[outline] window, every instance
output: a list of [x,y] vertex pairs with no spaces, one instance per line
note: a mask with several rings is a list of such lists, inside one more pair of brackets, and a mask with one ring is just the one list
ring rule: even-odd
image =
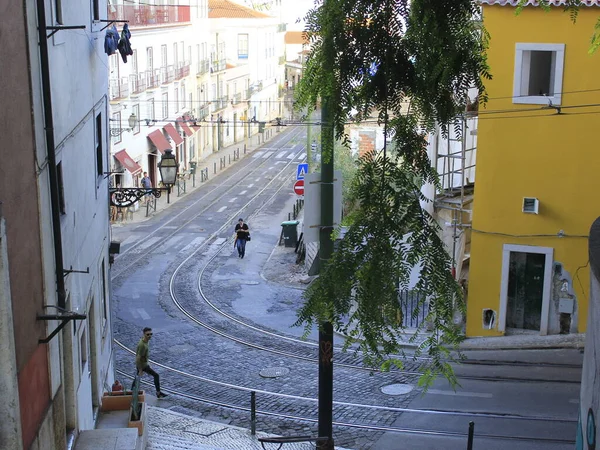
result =
[[[118,129],[122,129],[121,112],[117,112],[112,114],[111,123],[111,129],[113,128]],[[112,145],[117,144],[121,142],[122,140],[122,133],[118,132],[120,133],[114,133],[117,135],[111,135]]]
[[85,328],[83,328],[80,339],[80,352],[81,370],[83,374],[85,372],[85,368],[88,360],[88,350],[87,337],[87,333]]
[[96,156],[97,176],[102,176],[104,172],[103,161],[104,161],[102,141],[102,115],[101,113],[96,116],[96,129],[95,144]]
[[100,285],[101,289],[102,307],[102,323],[103,329],[106,324],[108,317],[108,307],[107,303],[106,284],[106,274],[105,261],[103,258],[101,265],[101,274]]
[[148,120],[153,121],[155,120],[155,103],[153,98],[149,99],[148,98],[147,108]]
[[55,11],[55,20],[57,24],[61,25],[65,22],[63,22],[62,5],[62,0],[56,0],[54,1]]
[[166,68],[168,64],[167,45],[161,45],[161,66],[162,68]]
[[151,72],[153,71],[153,49],[152,47],[148,47],[147,50],[147,70]]
[[238,58],[241,59],[247,59],[248,57],[248,34],[238,34]]
[[57,178],[59,201],[59,209],[61,214],[66,214],[66,209],[64,191],[64,187],[62,167],[62,162],[57,163]]
[[133,55],[131,55],[132,69],[132,73],[137,75],[139,70],[138,69],[138,61],[137,50],[134,49],[133,51]]
[[185,86],[185,82],[184,81],[181,83],[180,96],[180,101],[182,108],[185,108],[186,90]]
[[513,103],[524,104],[541,104],[546,105],[550,104],[557,105],[561,103],[562,82],[563,74],[565,44],[518,43],[516,45],[513,93]]
[[175,88],[174,91],[174,100],[175,112],[178,112],[179,110],[179,88]]
[[92,0],[93,5],[92,9],[93,19],[94,21],[98,21],[101,19],[100,14],[100,0]]
[[162,117],[163,119],[167,119],[169,114],[168,99],[168,93],[163,93],[162,96]]
[[141,118],[140,117],[140,109],[139,104],[137,104],[132,106],[132,112],[135,116],[137,119],[136,123],[134,126],[133,130],[133,134],[137,134],[140,133],[140,122]]

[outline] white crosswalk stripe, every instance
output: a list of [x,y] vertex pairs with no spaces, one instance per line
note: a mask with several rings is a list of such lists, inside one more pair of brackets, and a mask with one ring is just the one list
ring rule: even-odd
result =
[[252,156],[252,158],[257,158],[263,155],[264,152],[263,151],[259,151],[255,153]]

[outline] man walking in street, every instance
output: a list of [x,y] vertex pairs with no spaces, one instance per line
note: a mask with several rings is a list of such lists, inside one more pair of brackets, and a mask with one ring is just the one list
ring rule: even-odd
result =
[[143,177],[141,180],[141,184],[144,189],[146,189],[146,202],[150,201],[152,184],[151,180],[146,172],[143,173]]
[[[149,341],[153,334],[151,328],[145,327],[143,330],[143,336],[138,344],[136,352],[136,363],[137,375],[141,377],[144,372],[154,377],[154,386],[155,384],[157,398],[162,398],[167,397],[167,394],[162,393],[160,389],[160,380],[159,376],[149,365]],[[135,378],[134,383],[135,385]]]
[[235,227],[236,239],[234,245],[238,251],[238,256],[243,259],[245,254],[245,249],[246,243],[250,236],[249,232],[249,228],[247,224],[246,225],[241,217]]

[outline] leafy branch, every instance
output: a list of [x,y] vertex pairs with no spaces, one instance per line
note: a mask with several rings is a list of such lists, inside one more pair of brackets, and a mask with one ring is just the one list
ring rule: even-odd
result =
[[[418,268],[420,275],[414,290],[419,296],[418,310],[426,311],[426,317],[413,339],[429,324],[432,332],[415,352],[430,356],[430,364],[421,381],[427,386],[438,373],[446,376],[453,383],[457,382],[447,361],[461,339],[460,329],[452,322],[454,311],[464,309],[460,288],[451,275],[451,259],[440,237],[438,224],[421,206],[428,201],[420,192],[424,183],[432,183],[439,189],[438,176],[427,155],[427,135],[440,123],[443,129],[461,112],[468,88],[478,88],[480,102],[487,100],[483,80],[490,78],[485,54],[488,36],[480,23],[478,2],[474,0],[329,0],[306,15],[307,33],[311,49],[296,98],[298,107],[314,109],[321,98],[328,97],[336,138],[347,145],[346,124],[352,113],[358,122],[375,116],[385,129],[385,152],[361,158],[354,185],[352,224],[330,261],[322,267],[320,276],[305,293],[305,303],[298,313],[297,325],[304,325],[307,333],[316,324],[332,322],[336,330],[346,334],[345,349],[356,343],[363,354],[365,365],[386,368],[403,365],[403,321],[393,319],[402,308],[401,292],[408,288],[412,270]],[[333,49],[326,48],[323,41],[324,34],[333,37]],[[334,71],[323,71],[324,61],[333,61]]]

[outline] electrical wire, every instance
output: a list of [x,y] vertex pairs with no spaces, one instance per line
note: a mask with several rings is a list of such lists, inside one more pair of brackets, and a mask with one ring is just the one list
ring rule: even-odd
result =
[[590,235],[572,235],[564,233],[548,234],[515,234],[500,232],[488,231],[471,228],[472,231],[478,233],[482,234],[502,236],[506,237],[525,238],[542,238],[546,237],[561,238],[583,238],[588,239]]

